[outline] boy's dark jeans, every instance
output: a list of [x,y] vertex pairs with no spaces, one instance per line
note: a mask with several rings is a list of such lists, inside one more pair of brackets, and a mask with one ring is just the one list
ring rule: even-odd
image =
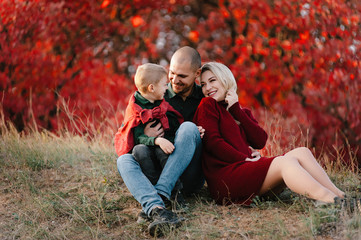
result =
[[[154,186],[156,184],[165,165],[168,159],[169,155],[165,153],[159,146],[147,146],[143,144],[137,144],[133,149],[132,154],[137,162],[138,162],[144,174]],[[175,185],[174,190],[178,190],[182,189],[182,182],[178,179]]]

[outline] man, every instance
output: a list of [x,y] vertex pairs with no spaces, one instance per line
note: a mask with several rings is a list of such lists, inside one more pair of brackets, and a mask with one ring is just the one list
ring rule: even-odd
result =
[[[180,178],[183,184],[183,192],[188,193],[196,192],[204,185],[204,178],[202,172],[200,159],[201,149],[201,137],[203,137],[204,131],[201,127],[197,127],[194,123],[190,122],[203,96],[200,86],[196,85],[195,80],[200,75],[201,61],[199,53],[194,49],[190,47],[184,47],[177,50],[173,55],[170,62],[169,77],[170,82],[166,93],[165,98],[175,109],[183,115],[185,122],[181,124],[176,134],[174,143],[175,149],[169,157],[163,169],[156,185],[152,185],[143,173],[139,165],[131,154],[125,154],[119,157],[117,161],[118,170],[124,182],[129,190],[135,198],[142,206],[143,211],[151,222],[148,227],[149,232],[152,236],[162,234],[162,231],[167,228],[180,226],[185,219],[166,209],[164,201],[169,200],[176,181]],[[164,132],[160,123],[154,127],[150,126],[155,122],[151,122],[145,127],[144,132],[147,136],[154,137],[163,136]]]

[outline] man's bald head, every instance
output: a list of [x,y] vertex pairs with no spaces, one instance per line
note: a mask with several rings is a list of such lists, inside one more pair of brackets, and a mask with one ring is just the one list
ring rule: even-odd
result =
[[190,63],[192,68],[195,70],[199,69],[201,66],[201,58],[199,53],[198,52],[198,51],[191,47],[187,46],[186,46],[177,50],[173,55],[171,61],[177,61],[178,64]]
[[199,53],[193,48],[187,46],[179,49],[174,53],[172,57],[170,62],[169,73],[169,79],[172,85],[172,88],[175,93],[179,95],[184,99],[191,94],[193,88],[195,83],[195,80],[199,77],[201,69],[201,59]]

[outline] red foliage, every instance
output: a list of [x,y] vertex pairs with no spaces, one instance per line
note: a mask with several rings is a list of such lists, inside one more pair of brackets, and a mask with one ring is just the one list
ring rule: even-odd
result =
[[[14,121],[20,130],[34,118],[39,126],[55,130],[72,120],[64,116],[76,116],[79,121],[102,125],[102,119],[112,119],[119,125],[129,94],[135,89],[131,79],[137,66],[145,62],[153,62],[167,65],[173,51],[184,45],[190,45],[198,49],[204,61],[220,61],[228,65],[236,76],[241,104],[254,107],[266,107],[290,117],[297,117],[302,128],[309,127],[313,146],[325,148],[341,143],[348,144],[356,151],[361,142],[361,109],[358,105],[361,99],[361,23],[360,18],[361,4],[358,0],[341,1],[248,0],[196,1],[192,0],[170,1],[133,0],[63,1],[49,0],[27,1],[5,0],[0,3],[0,95],[6,117]],[[61,108],[63,100],[69,104],[69,109]],[[358,153],[359,162],[361,158],[361,149]]]
[[[139,12],[150,24],[158,19],[151,17],[151,9],[160,8],[160,4],[150,1],[134,6],[126,1],[48,1],[44,0],[34,1],[9,1],[1,1],[0,10],[1,22],[0,29],[1,33],[0,44],[0,87],[2,103],[6,117],[12,120],[20,130],[34,119],[39,126],[49,129],[56,130],[64,124],[68,127],[74,127],[74,116],[77,120],[76,124],[79,131],[84,130],[84,125],[90,123],[99,124],[103,118],[115,118],[119,111],[125,108],[128,96],[134,89],[132,75],[137,65],[145,61],[154,61],[158,56],[154,43],[159,31],[157,26],[149,28],[145,23],[142,16],[133,14]],[[123,119],[120,115],[118,123]],[[64,101],[68,106],[64,106]]]

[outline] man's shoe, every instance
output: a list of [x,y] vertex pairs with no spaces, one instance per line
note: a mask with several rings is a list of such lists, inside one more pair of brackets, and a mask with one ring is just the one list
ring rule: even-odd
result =
[[180,190],[176,190],[172,192],[171,199],[171,206],[173,211],[177,213],[182,213],[188,210],[188,206],[181,191]]
[[170,211],[164,208],[154,208],[151,212],[150,216],[153,221],[149,224],[148,229],[149,232],[152,237],[156,236],[159,237],[163,235],[168,231],[176,228],[180,226],[186,219],[182,217],[179,217],[177,214]]
[[165,208],[172,211],[176,213],[183,213],[187,211],[188,210],[188,206],[180,190],[173,190],[171,195],[171,199],[170,200],[161,194],[158,195],[162,198],[162,199],[165,205]]
[[138,215],[137,222],[139,224],[143,224],[151,221],[152,219],[149,217],[148,216],[142,209],[141,211]]
[[172,209],[172,205],[171,200],[170,200],[166,197],[161,194],[158,193],[158,194],[161,198],[164,204],[166,209],[170,210]]
[[340,206],[342,208],[340,209],[346,210],[349,214],[352,213],[357,212],[355,213],[361,214],[361,199],[353,198],[346,197],[344,198],[335,197],[334,201],[336,205]]
[[355,212],[361,214],[361,199],[345,197],[346,198],[335,197],[333,203],[327,203],[319,201],[316,201],[315,204],[316,207],[325,207],[334,206],[340,209],[345,211],[349,214],[351,214]]

